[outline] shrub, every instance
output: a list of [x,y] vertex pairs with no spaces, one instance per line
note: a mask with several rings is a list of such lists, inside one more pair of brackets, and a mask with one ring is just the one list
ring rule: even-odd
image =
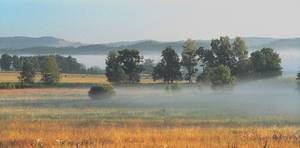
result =
[[216,68],[209,72],[209,78],[212,84],[212,87],[218,87],[231,86],[233,85],[235,81],[235,77],[231,74],[230,68],[227,66],[221,65],[217,67]]
[[115,93],[113,86],[109,84],[100,84],[96,86],[92,86],[91,89],[90,88],[88,95],[89,93],[90,98],[95,99],[105,99],[110,97],[114,95]]
[[15,89],[16,87],[16,83],[4,82],[6,83],[0,83],[0,89]]

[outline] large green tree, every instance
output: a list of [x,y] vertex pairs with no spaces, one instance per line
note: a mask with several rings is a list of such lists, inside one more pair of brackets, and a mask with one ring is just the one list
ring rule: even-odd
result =
[[22,67],[22,72],[21,70],[19,78],[20,82],[25,83],[33,83],[34,81],[34,79],[36,75],[36,71],[33,64],[29,61],[27,60],[23,62]]
[[196,42],[190,39],[189,39],[184,43],[183,48],[183,50],[181,56],[182,54],[182,65],[185,69],[184,79],[188,81],[190,82],[188,83],[192,83],[193,78],[198,70],[196,67],[198,63],[198,60],[196,52],[197,51]]
[[236,66],[237,60],[235,56],[235,54],[234,50],[232,50],[230,41],[229,37],[225,36],[226,37],[221,37],[218,39],[213,39],[211,42],[211,49],[216,57],[216,61],[217,65],[224,65],[228,66],[231,70]]
[[12,61],[12,57],[11,56],[7,54],[3,54],[1,57],[0,64],[0,66],[3,71],[7,71],[11,70]]
[[263,48],[263,49],[256,51],[252,53],[250,58],[253,65],[253,70],[254,68],[255,73],[259,74],[263,76],[269,76],[280,75],[281,73],[282,68],[281,65],[281,59],[279,56],[273,49],[269,48]]
[[172,83],[177,80],[181,80],[182,79],[182,75],[180,70],[181,66],[179,57],[175,50],[171,47],[167,47],[166,49],[162,51],[162,58],[160,62],[155,66],[152,76],[154,81],[156,80],[163,79],[164,82],[167,83]]
[[49,83],[49,84],[58,82],[60,79],[60,73],[58,65],[56,61],[56,58],[52,56],[49,56],[46,60],[42,65],[41,70],[42,77],[41,81],[46,82],[44,83]]
[[125,73],[119,60],[119,52],[115,51],[113,51],[109,53],[106,59],[106,73],[105,73],[107,78],[109,82],[120,83],[124,83],[128,82],[128,77]]
[[132,49],[125,49],[119,51],[119,55],[118,59],[120,62],[125,73],[128,77],[129,82],[132,83],[138,83],[140,80],[140,75],[143,70],[142,61],[143,63],[143,58],[140,54],[138,50]]
[[226,86],[231,85],[235,82],[235,78],[231,73],[231,71],[229,67],[225,65],[220,65],[215,68],[211,69],[211,71],[209,73],[209,79],[213,87],[222,87]]

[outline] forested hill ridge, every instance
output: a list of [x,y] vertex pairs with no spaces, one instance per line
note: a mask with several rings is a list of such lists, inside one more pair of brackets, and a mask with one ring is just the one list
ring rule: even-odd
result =
[[18,36],[14,37],[0,37],[0,49],[19,49],[35,47],[78,47],[84,45],[78,42],[73,42],[62,39],[49,36],[39,37],[35,38],[33,37],[29,37]]
[[[32,41],[32,45],[30,41],[24,41],[24,39],[18,39],[18,37],[15,39],[9,39],[2,37],[0,39],[0,53],[19,54],[82,54],[106,54],[110,51],[115,50],[126,49],[136,49],[143,53],[160,53],[164,48],[168,46],[172,46],[176,51],[181,52],[184,41],[178,41],[164,42],[152,40],[130,41],[117,42],[102,44],[96,44],[84,45],[80,43],[70,42],[65,40],[52,37],[30,38]],[[295,38],[283,39],[273,38],[251,37],[243,38],[248,46],[249,51],[256,49],[267,47],[274,48],[275,50],[288,49],[300,49],[300,38]],[[209,48],[211,40],[195,40],[198,47],[202,47]],[[48,40],[45,42],[46,38]]]

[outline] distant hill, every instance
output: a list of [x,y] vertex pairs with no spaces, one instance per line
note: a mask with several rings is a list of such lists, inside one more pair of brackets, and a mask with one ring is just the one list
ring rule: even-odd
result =
[[[106,54],[110,51],[115,50],[126,49],[124,48],[133,49],[137,49],[143,53],[159,53],[168,46],[172,46],[176,51],[181,52],[184,41],[163,42],[152,40],[132,41],[118,42],[102,44],[97,44],[77,46],[78,44],[59,39],[54,38],[50,37],[49,39],[59,40],[65,41],[64,44],[56,44],[55,45],[53,41],[53,46],[48,42],[47,46],[43,45],[37,46],[33,46],[39,43],[32,44],[31,47],[17,48],[11,49],[13,48],[4,48],[0,49],[0,53],[21,54],[66,54],[70,55],[75,54]],[[289,49],[300,49],[300,38],[283,39],[269,38],[248,37],[244,39],[248,47],[248,51],[249,50],[259,49],[265,47],[270,47],[276,50]],[[210,48],[210,40],[196,40],[197,46],[199,47],[201,46],[206,48]],[[14,43],[13,42],[14,46],[21,45],[21,43]],[[71,46],[61,46],[64,45],[68,45],[67,42]],[[5,44],[8,45],[8,43]]]
[[25,37],[20,36],[16,37],[0,37],[0,49],[5,49],[3,48],[10,49],[20,49],[34,47],[66,47],[70,46],[75,47],[82,46],[82,44],[78,42],[74,42],[66,41],[67,40],[51,37],[40,37],[36,38],[30,37]]

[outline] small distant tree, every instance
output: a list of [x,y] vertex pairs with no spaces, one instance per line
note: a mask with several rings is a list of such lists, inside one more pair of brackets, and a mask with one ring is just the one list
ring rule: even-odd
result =
[[220,87],[229,86],[233,84],[234,84],[235,80],[235,77],[232,75],[229,67],[225,65],[220,65],[210,71],[209,74],[209,79],[213,87]]
[[56,61],[55,57],[51,56],[48,56],[44,64],[42,64],[41,71],[42,77],[41,81],[46,82],[44,83],[49,83],[49,84],[58,82],[60,79],[60,73],[58,65]]
[[12,65],[14,70],[17,71],[21,71],[23,66],[23,64],[21,58],[17,57],[19,56],[14,55],[12,58]]
[[155,67],[154,62],[154,60],[150,59],[145,59],[144,64],[143,62],[143,66],[144,70],[143,73],[148,74],[152,74],[153,73],[154,65]]
[[281,73],[282,68],[281,65],[281,59],[279,56],[273,49],[269,48],[263,48],[263,49],[256,51],[252,53],[250,58],[253,65],[253,68],[255,72],[261,75],[266,76],[273,76],[280,75]]
[[19,81],[22,83],[33,83],[34,81],[35,75],[36,77],[36,72],[33,64],[29,61],[24,61],[22,68],[22,71],[20,72]]
[[152,75],[154,82],[155,80],[164,79],[162,80],[166,83],[172,83],[176,80],[180,80],[182,79],[182,75],[180,69],[181,66],[179,57],[178,55],[172,47],[167,47],[166,49],[162,51],[162,58],[160,62],[154,67],[154,70]]
[[297,78],[295,79],[300,80],[300,70],[297,75]]
[[138,83],[140,80],[140,75],[143,70],[142,61],[143,63],[143,58],[137,50],[133,49],[125,49],[120,51],[119,52],[118,61],[119,61],[125,73],[128,77],[128,81],[131,83]]
[[197,51],[196,42],[190,39],[189,39],[184,43],[183,47],[183,51],[181,55],[182,55],[182,66],[185,68],[186,72],[184,76],[184,79],[188,81],[190,82],[188,83],[192,83],[193,78],[198,70],[196,67],[198,63],[198,61],[196,51]]
[[0,64],[1,69],[4,71],[9,71],[11,68],[12,61],[12,57],[11,56],[7,54],[3,54],[1,57]]
[[109,82],[119,83],[123,83],[128,82],[128,77],[125,73],[119,60],[119,53],[117,51],[113,51],[109,53],[107,58],[106,59],[106,70],[105,68],[106,73],[105,73],[107,78]]

